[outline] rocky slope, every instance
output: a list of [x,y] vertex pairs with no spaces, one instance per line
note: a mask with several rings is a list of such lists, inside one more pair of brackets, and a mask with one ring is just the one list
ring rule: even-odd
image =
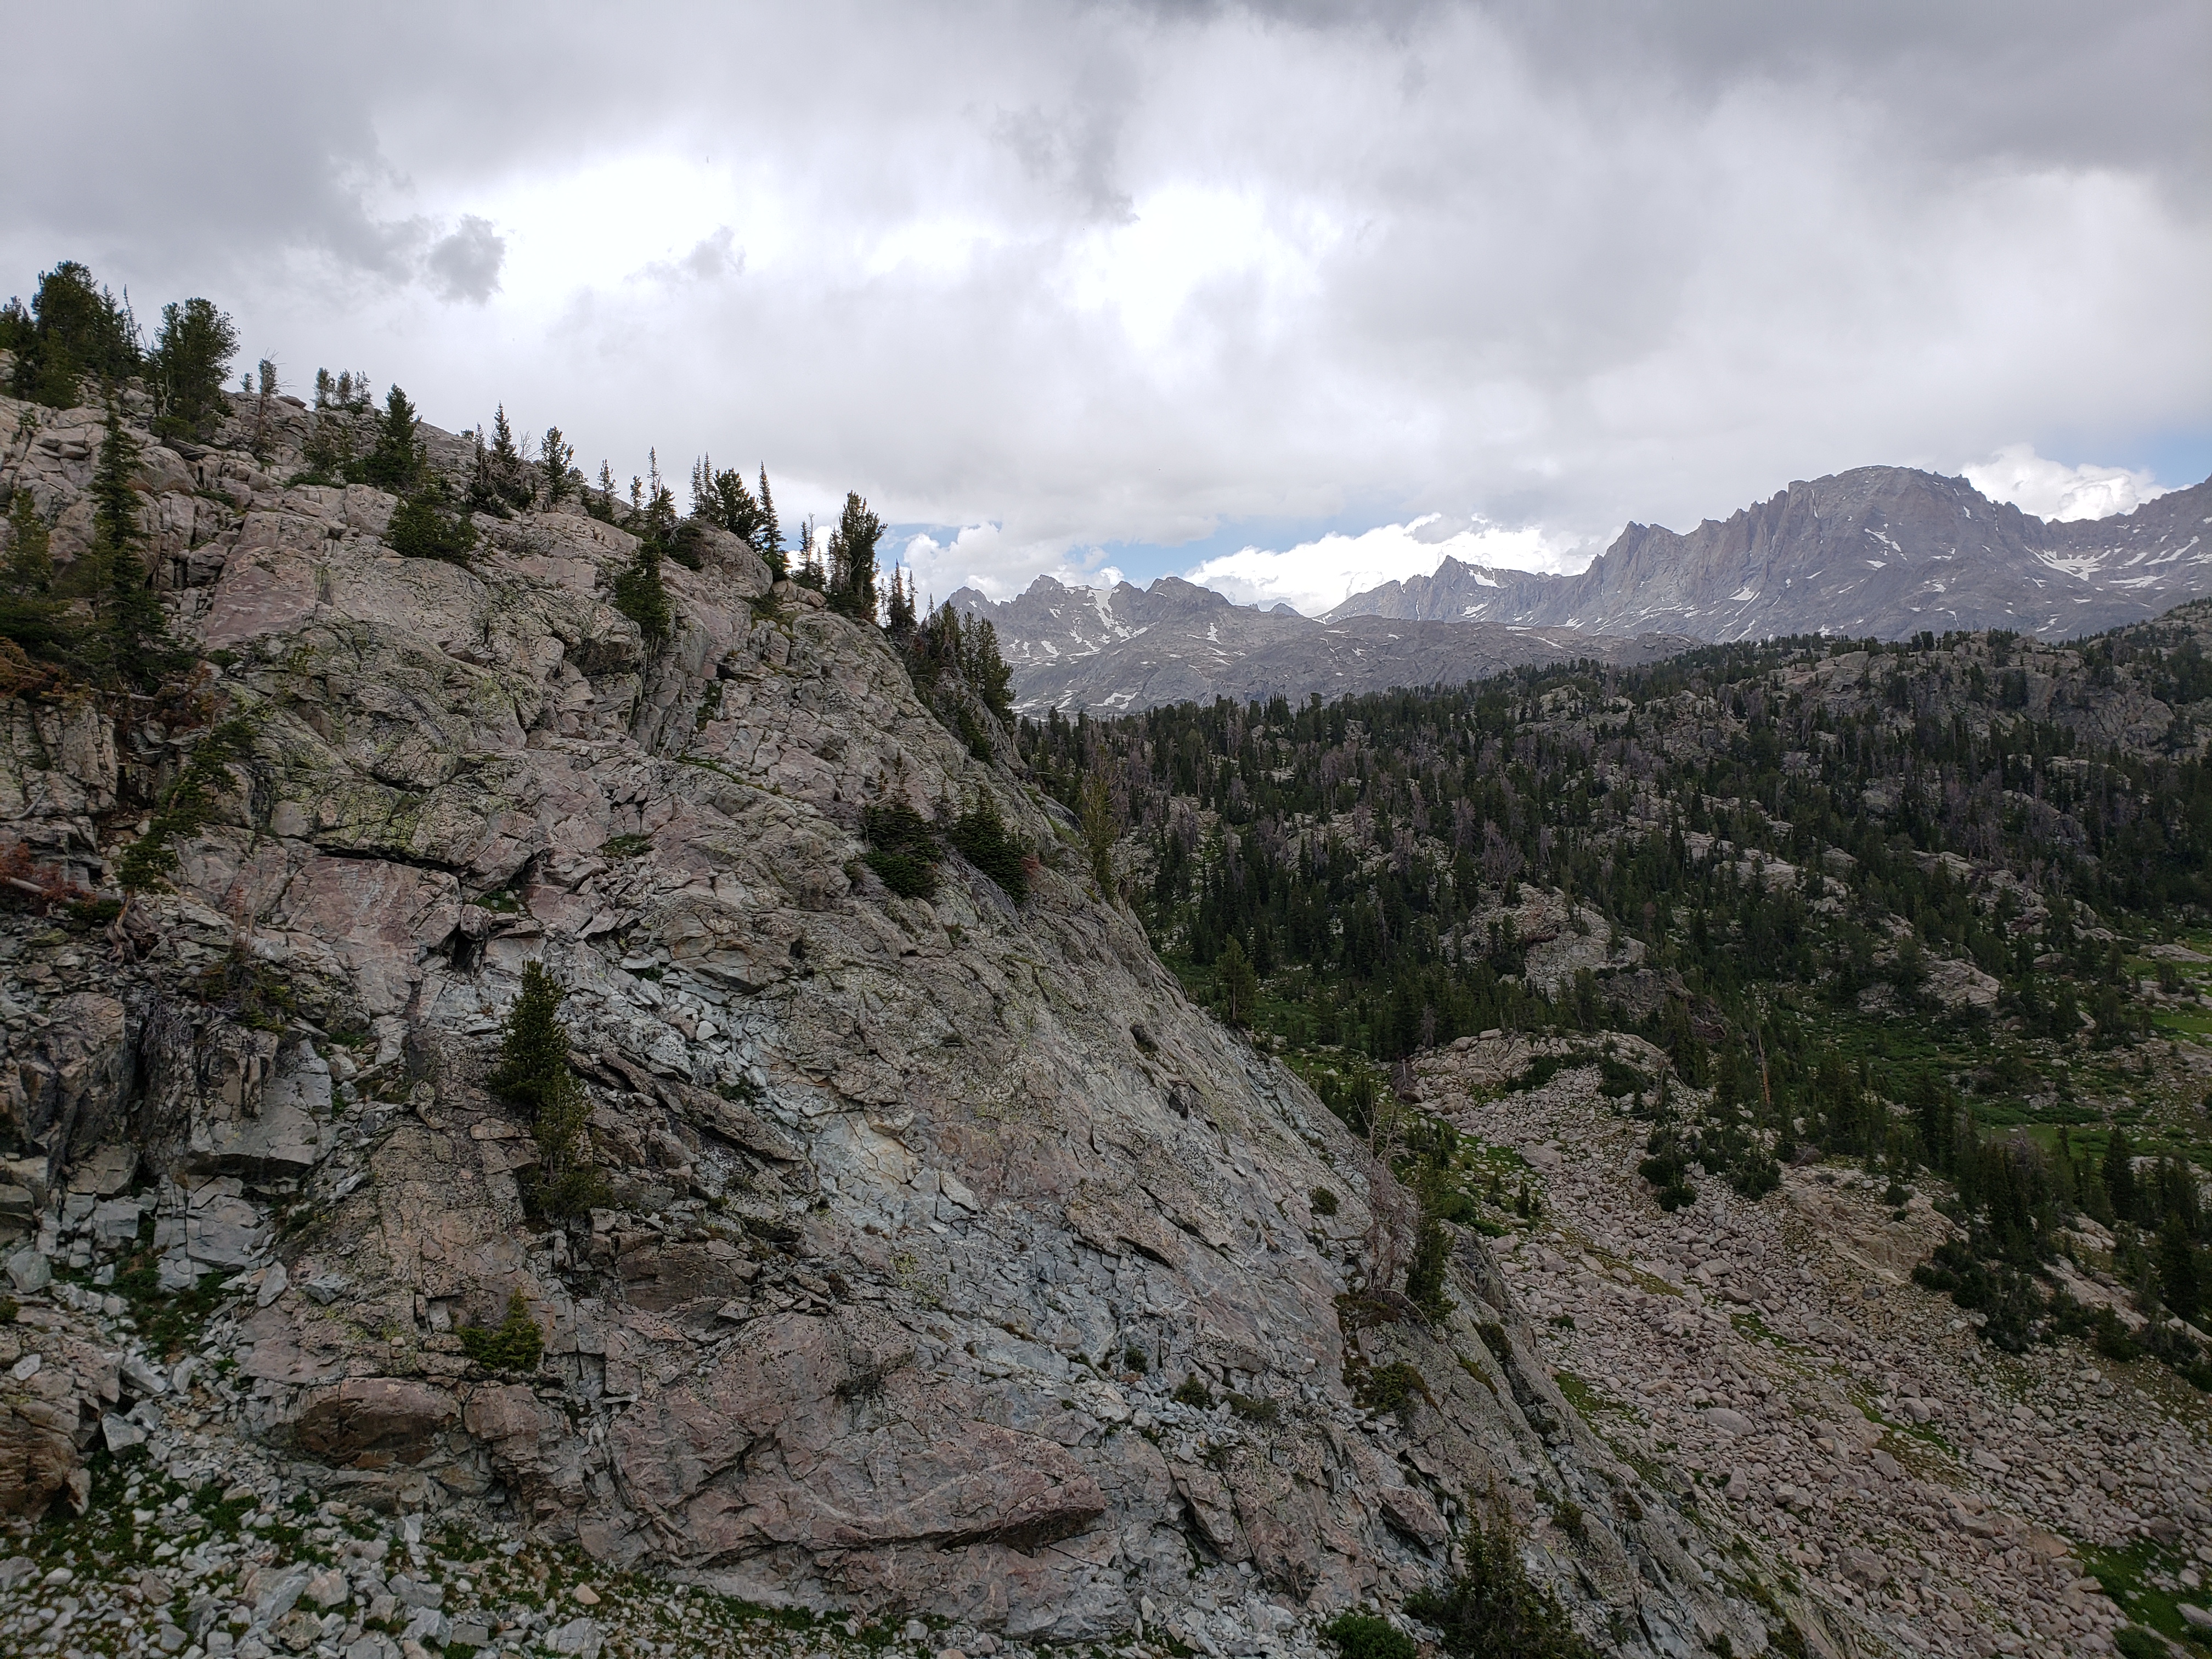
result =
[[1407,687],[1461,684],[1523,665],[1586,658],[1624,666],[1650,661],[1694,642],[1687,638],[1650,633],[1623,639],[1577,630],[1384,620],[1358,617],[1321,624],[1279,605],[1269,610],[1237,606],[1218,593],[1176,578],[1160,578],[1146,590],[1124,581],[1110,592],[1070,589],[1041,576],[1021,596],[1000,605],[964,587],[951,601],[962,611],[991,619],[1015,681],[1019,710],[1034,714],[1052,708],[1117,714],[1184,701],[1328,698]]
[[1585,629],[1623,635],[1658,629],[1718,641],[1815,633],[1898,640],[1919,633],[2002,628],[2052,639],[2070,638],[2149,617],[2212,590],[2212,480],[2159,498],[2122,517],[2051,524],[1987,499],[1966,481],[1896,467],[1866,467],[1790,486],[1766,501],[1685,534],[1633,522],[1587,570],[1570,578],[1479,568],[1448,558],[1435,574],[1356,594],[1328,614],[1332,622],[1362,616]]
[[[159,699],[105,698],[33,677],[9,702],[0,799],[18,908],[0,920],[0,1118],[16,1359],[0,1376],[0,1508],[19,1516],[100,1503],[86,1458],[104,1442],[148,1494],[237,1479],[240,1503],[301,1494],[322,1519],[396,1515],[406,1544],[448,1522],[771,1602],[927,1614],[968,1644],[1155,1632],[1212,1653],[1303,1645],[1310,1616],[1438,1580],[1471,1511],[1510,1516],[1582,1627],[1626,1653],[1761,1649],[1770,1617],[1691,1559],[1692,1523],[1566,1406],[1480,1237],[1455,1243],[1450,1320],[1432,1328],[1386,1292],[1413,1214],[1393,1182],[1295,1078],[1190,1006],[1128,917],[1095,896],[1055,811],[940,726],[883,640],[781,586],[732,538],[668,579],[678,622],[658,651],[608,601],[633,546],[622,530],[561,509],[477,520],[484,540],[466,565],[401,558],[380,540],[396,504],[379,490],[291,486],[311,416],[286,403],[206,448],[149,446],[137,487],[174,625],[205,657],[191,685]],[[501,1019],[530,962],[556,972],[609,1199],[586,1219],[546,1224],[521,1202],[537,1146],[520,1111],[485,1087]],[[902,799],[927,817],[987,796],[1035,860],[1023,903],[951,855],[933,900],[897,898],[861,864],[863,808]],[[199,1558],[210,1607],[243,1603],[235,1648],[388,1653],[390,1566],[356,1553],[349,1598],[286,1634],[250,1555]],[[78,548],[99,416],[0,402],[7,481],[30,490],[64,565]],[[150,832],[172,838],[170,888],[103,907],[123,846]],[[504,1371],[468,1356],[518,1297],[544,1343],[542,1363]],[[216,729],[244,735],[187,819],[173,784]],[[1586,1522],[1570,1540],[1544,1521],[1571,1499]]]
[[[1656,1066],[1662,1057],[1632,1036],[1607,1033],[1580,1043],[1465,1039],[1420,1066],[1427,1105],[1532,1172],[1547,1197],[1547,1220],[1502,1251],[1505,1277],[1537,1320],[1543,1346],[1603,1436],[1631,1461],[1660,1459],[1684,1473],[1723,1559],[1790,1586],[1822,1607],[1837,1636],[1872,1651],[2063,1654],[2107,1652],[2127,1619],[2098,1578],[2131,1557],[2149,1565],[2125,1576],[2203,1614],[2203,1576],[2212,1568],[2212,1448],[2200,1395],[2160,1369],[2048,1346],[2014,1358],[1990,1348],[1951,1302],[1914,1284],[1910,1269],[1948,1227],[1921,1194],[1894,1220],[1875,1178],[1833,1165],[1790,1170],[1779,1192],[1747,1203],[1717,1185],[1682,1210],[1662,1212],[1640,1189],[1641,1127],[1599,1090],[1599,1055]],[[1569,1067],[1540,1088],[1514,1090],[1532,1056],[1548,1049]]]

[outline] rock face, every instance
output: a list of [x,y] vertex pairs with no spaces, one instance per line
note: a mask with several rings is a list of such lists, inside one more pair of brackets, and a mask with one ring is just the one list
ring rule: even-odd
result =
[[[668,577],[678,624],[653,651],[607,598],[631,550],[623,532],[562,511],[477,520],[485,541],[470,567],[401,559],[376,539],[393,502],[371,490],[283,487],[294,414],[263,452],[149,453],[149,519],[191,481],[190,536],[165,551],[178,623],[210,658],[189,706],[126,720],[88,702],[12,703],[6,842],[92,890],[214,720],[242,720],[251,740],[198,830],[178,836],[172,891],[138,897],[112,923],[18,914],[0,924],[16,1227],[40,1267],[143,1261],[166,1289],[229,1287],[198,1351],[237,1364],[193,1399],[312,1486],[386,1510],[473,1505],[614,1564],[681,1571],[766,1600],[916,1609],[1005,1632],[1071,1638],[1134,1627],[1148,1599],[1182,1638],[1215,1649],[1362,1597],[1391,1600],[1449,1570],[1453,1530],[1477,1504],[1534,1528],[1564,1493],[1588,1516],[1576,1545],[1544,1531],[1536,1565],[1587,1628],[1629,1631],[1625,1651],[1686,1652],[1720,1633],[1756,1648],[1761,1619],[1689,1563],[1681,1517],[1567,1410],[1480,1238],[1458,1242],[1450,1319],[1431,1327],[1390,1296],[1358,1297],[1364,1265],[1411,1224],[1394,1183],[1296,1079],[1188,1005],[1131,919],[1094,897],[1055,808],[943,729],[879,637],[780,589],[741,548]],[[520,1113],[486,1089],[500,1024],[529,962],[556,973],[608,1200],[585,1219],[548,1224],[525,1210],[537,1145]],[[863,808],[896,799],[932,817],[988,798],[1032,860],[1024,903],[949,853],[930,901],[889,893],[861,862]],[[49,1503],[115,1397],[75,1383],[48,1396],[0,1381],[0,1503]],[[0,422],[26,431],[41,508],[74,509],[89,462],[37,436],[86,422],[0,402]],[[498,1324],[518,1295],[545,1349],[526,1373],[487,1370],[462,1334]]]
[[2212,591],[2212,480],[2160,497],[2124,516],[2051,524],[1985,498],[1967,482],[1899,467],[1866,467],[1790,486],[1766,501],[1685,534],[1633,522],[1587,570],[1569,578],[1478,568],[1448,558],[1435,574],[1356,594],[1328,614],[1333,622],[1365,616],[1540,627],[1572,626],[1618,635],[1659,630],[1718,641],[1814,633],[1895,639],[1929,632],[2002,628],[2051,639],[2069,638],[2148,618]]
[[951,596],[956,608],[991,620],[1015,679],[1018,708],[1028,714],[1054,708],[1120,714],[1185,701],[1327,698],[1438,684],[1456,685],[1524,665],[1586,658],[1625,666],[1651,661],[1695,643],[1691,638],[1652,633],[1632,639],[1598,635],[1571,626],[1546,629],[1381,620],[1361,616],[1318,623],[1279,604],[1268,611],[1236,605],[1218,593],[1173,577],[1158,579],[1146,590],[1124,581],[1109,593],[1068,588],[1040,576],[1023,595],[1000,605],[966,587]]

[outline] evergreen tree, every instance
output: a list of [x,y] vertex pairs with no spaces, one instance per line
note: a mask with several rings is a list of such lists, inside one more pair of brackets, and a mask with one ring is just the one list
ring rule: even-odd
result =
[[504,1024],[500,1064],[490,1082],[493,1091],[529,1111],[539,1152],[538,1170],[530,1188],[536,1207],[548,1216],[581,1214],[605,1200],[605,1182],[592,1164],[587,1127],[590,1102],[568,1066],[569,1036],[558,1012],[566,988],[537,962],[525,964],[521,990]]
[[903,644],[911,639],[915,629],[916,615],[913,595],[904,579],[903,566],[895,568],[892,589],[888,603],[887,630],[895,640]]
[[53,592],[54,570],[51,556],[49,528],[37,513],[34,500],[28,489],[11,489],[9,516],[9,540],[7,561],[0,568],[0,638],[11,642],[33,660],[55,661],[68,658],[75,645],[76,631],[70,623],[65,601]]
[[542,443],[540,465],[544,478],[549,507],[557,507],[571,488],[570,472],[574,455],[574,447],[566,442],[562,430],[556,425],[547,428]]
[[75,407],[82,399],[82,381],[89,376],[111,383],[137,373],[141,364],[137,332],[127,304],[96,283],[83,264],[64,260],[43,274],[28,311],[13,299],[0,317],[0,343],[16,352],[13,389],[16,397],[56,407]]
[[848,492],[838,524],[830,540],[829,602],[830,608],[854,619],[873,623],[878,607],[878,566],[876,549],[885,526],[856,492]]
[[191,436],[205,431],[209,422],[226,408],[223,390],[239,337],[231,319],[203,297],[164,306],[161,328],[146,362],[147,375],[157,402],[156,431],[165,435]]
[[1232,933],[1224,946],[1216,964],[1217,983],[1225,1021],[1232,1026],[1245,1027],[1251,1023],[1259,992],[1259,979],[1239,939]]
[[519,467],[520,457],[514,439],[512,428],[501,402],[496,404],[493,437],[488,451],[495,466],[504,471],[512,471]]
[[141,536],[137,494],[131,483],[142,450],[122,422],[119,406],[112,402],[90,492],[94,508],[91,545],[82,561],[84,585],[92,605],[95,625],[83,648],[94,676],[105,683],[151,685],[173,665],[165,615],[139,548]]
[[2133,1150],[2124,1130],[2116,1126],[2110,1133],[2101,1167],[2102,1180],[2114,1214],[2119,1221],[2131,1223],[2138,1218],[2138,1202],[2133,1169]]
[[780,580],[787,578],[789,574],[785,543],[775,507],[768,477],[763,464],[759,473],[758,502],[760,517],[756,548],[769,568],[772,579]]
[[2202,1291],[2195,1245],[2178,1217],[2169,1216],[2160,1230],[2158,1239],[2158,1266],[2160,1292],[2168,1309],[2183,1320],[2195,1323],[2202,1307]]
[[360,480],[399,494],[406,493],[416,481],[425,464],[419,437],[420,416],[402,390],[395,384],[390,386],[373,447],[359,465]]

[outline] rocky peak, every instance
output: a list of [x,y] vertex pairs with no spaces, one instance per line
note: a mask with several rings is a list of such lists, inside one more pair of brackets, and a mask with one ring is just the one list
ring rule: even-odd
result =
[[1332,620],[1365,615],[1580,628],[1608,634],[1662,629],[1714,641],[1810,633],[1890,638],[1992,627],[2063,639],[2148,617],[2212,589],[2212,552],[2200,535],[2212,507],[2212,481],[2159,498],[2124,517],[2051,524],[1985,498],[1966,481],[1906,468],[1873,465],[1789,486],[1765,501],[1684,533],[1632,521],[1588,569],[1571,577],[1484,570],[1448,558],[1436,573],[1354,596],[1330,613]]

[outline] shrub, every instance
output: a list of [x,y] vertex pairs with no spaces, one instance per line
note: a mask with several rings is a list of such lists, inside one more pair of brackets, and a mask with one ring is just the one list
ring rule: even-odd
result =
[[448,493],[441,481],[420,489],[405,498],[393,513],[385,536],[385,543],[404,556],[437,559],[463,564],[477,543],[477,532],[470,518],[450,510]]
[[535,1372],[543,1353],[543,1336],[520,1290],[511,1293],[504,1319],[496,1328],[465,1327],[458,1334],[465,1353],[474,1362],[489,1370],[524,1373]]
[[1425,1378],[1413,1365],[1406,1362],[1397,1362],[1368,1371],[1355,1382],[1354,1393],[1358,1404],[1373,1411],[1397,1410],[1416,1394],[1428,1397]]
[[1171,1397],[1177,1402],[1200,1409],[1210,1409],[1214,1402],[1209,1389],[1204,1381],[1195,1375],[1188,1375],[1175,1389]]
[[1279,1403],[1272,1399],[1260,1396],[1251,1396],[1231,1391],[1225,1397],[1232,1413],[1238,1417],[1257,1423],[1273,1423],[1280,1415]]
[[1447,1587],[1419,1591],[1406,1601],[1407,1613],[1438,1630],[1443,1648],[1456,1659],[1595,1659],[1595,1651],[1573,1629],[1554,1595],[1529,1581],[1510,1532],[1504,1524],[1492,1529],[1477,1522],[1464,1538],[1462,1571]]
[[894,799],[863,810],[863,831],[871,845],[862,860],[891,892],[904,897],[929,898],[936,890],[936,865],[940,850],[936,831],[909,804]]
[[991,795],[981,792],[973,805],[953,823],[949,838],[955,849],[980,872],[996,883],[1016,904],[1024,902],[1029,891],[1024,848],[1006,827]]
[[1432,1323],[1443,1320],[1455,1305],[1445,1293],[1450,1244],[1443,1224],[1432,1215],[1425,1218],[1419,1232],[1412,1258],[1407,1271],[1406,1295]]
[[1320,1628],[1320,1634],[1336,1648],[1342,1659],[1415,1659],[1417,1649],[1413,1640],[1381,1617],[1346,1611]]
[[1339,1200],[1333,1191],[1325,1188],[1317,1188],[1312,1190],[1310,1201],[1312,1211],[1317,1216],[1332,1217],[1340,1212]]

